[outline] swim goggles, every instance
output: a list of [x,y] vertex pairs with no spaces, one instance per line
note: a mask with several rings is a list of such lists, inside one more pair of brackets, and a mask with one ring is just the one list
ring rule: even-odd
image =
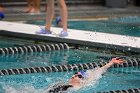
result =
[[83,76],[85,76],[83,71],[79,71],[81,72],[76,72],[75,75],[76,76],[81,79],[82,79],[86,78]]

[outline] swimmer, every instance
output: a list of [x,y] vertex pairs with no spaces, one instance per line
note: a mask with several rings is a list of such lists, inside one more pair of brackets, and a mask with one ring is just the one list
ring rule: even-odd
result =
[[[111,67],[112,65],[117,64],[121,64],[125,61],[123,59],[117,58],[112,58],[111,61],[104,66],[99,68],[97,68],[93,70],[93,69],[85,71],[81,71],[77,72],[70,78],[68,83],[67,84],[63,84],[56,86],[58,87],[54,87],[48,91],[50,92],[48,93],[57,93],[61,91],[62,91],[61,93],[64,91],[66,91],[71,88],[75,89],[76,90],[80,89],[80,88],[84,87],[90,83],[92,82],[90,81],[97,80],[98,80],[100,76],[101,76],[105,73],[107,69]],[[99,73],[101,74],[97,76],[97,73]]]

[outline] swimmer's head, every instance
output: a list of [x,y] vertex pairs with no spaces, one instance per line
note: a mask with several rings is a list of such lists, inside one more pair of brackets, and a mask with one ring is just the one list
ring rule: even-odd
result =
[[88,77],[87,73],[84,71],[80,71],[78,72],[77,72],[70,78],[69,83],[74,86],[75,86],[79,85],[85,81]]
[[82,74],[80,72],[76,72],[72,77],[73,78],[78,77],[79,79],[83,79],[84,78]]
[[81,71],[77,72],[74,74],[78,74],[82,76],[82,79],[86,79],[87,77],[87,75],[85,71]]
[[80,84],[81,82],[84,78],[82,74],[83,73],[78,72],[74,74],[69,81],[72,85],[76,84]]

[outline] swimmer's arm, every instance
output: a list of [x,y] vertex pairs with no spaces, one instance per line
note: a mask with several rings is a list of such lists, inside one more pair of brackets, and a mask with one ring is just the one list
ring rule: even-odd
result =
[[107,69],[111,67],[112,65],[117,64],[121,64],[125,61],[122,59],[116,58],[112,58],[111,62],[110,60],[109,63],[108,63],[104,66],[100,68],[106,68]]
[[114,58],[113,57],[111,61],[108,62],[110,63],[108,63],[102,67],[97,69],[98,70],[93,71],[90,73],[90,77],[88,78],[88,82],[89,82],[94,79],[93,77],[95,76],[95,72],[99,74],[100,72],[101,75],[105,73],[107,69],[111,67],[112,65],[117,64],[121,64],[125,61],[122,59]]

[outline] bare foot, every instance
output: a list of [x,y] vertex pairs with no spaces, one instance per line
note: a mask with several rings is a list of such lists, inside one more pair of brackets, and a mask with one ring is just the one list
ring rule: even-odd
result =
[[29,13],[32,14],[40,14],[40,11],[38,9],[32,8]]
[[32,9],[32,7],[28,7],[24,9],[23,12],[29,13]]

